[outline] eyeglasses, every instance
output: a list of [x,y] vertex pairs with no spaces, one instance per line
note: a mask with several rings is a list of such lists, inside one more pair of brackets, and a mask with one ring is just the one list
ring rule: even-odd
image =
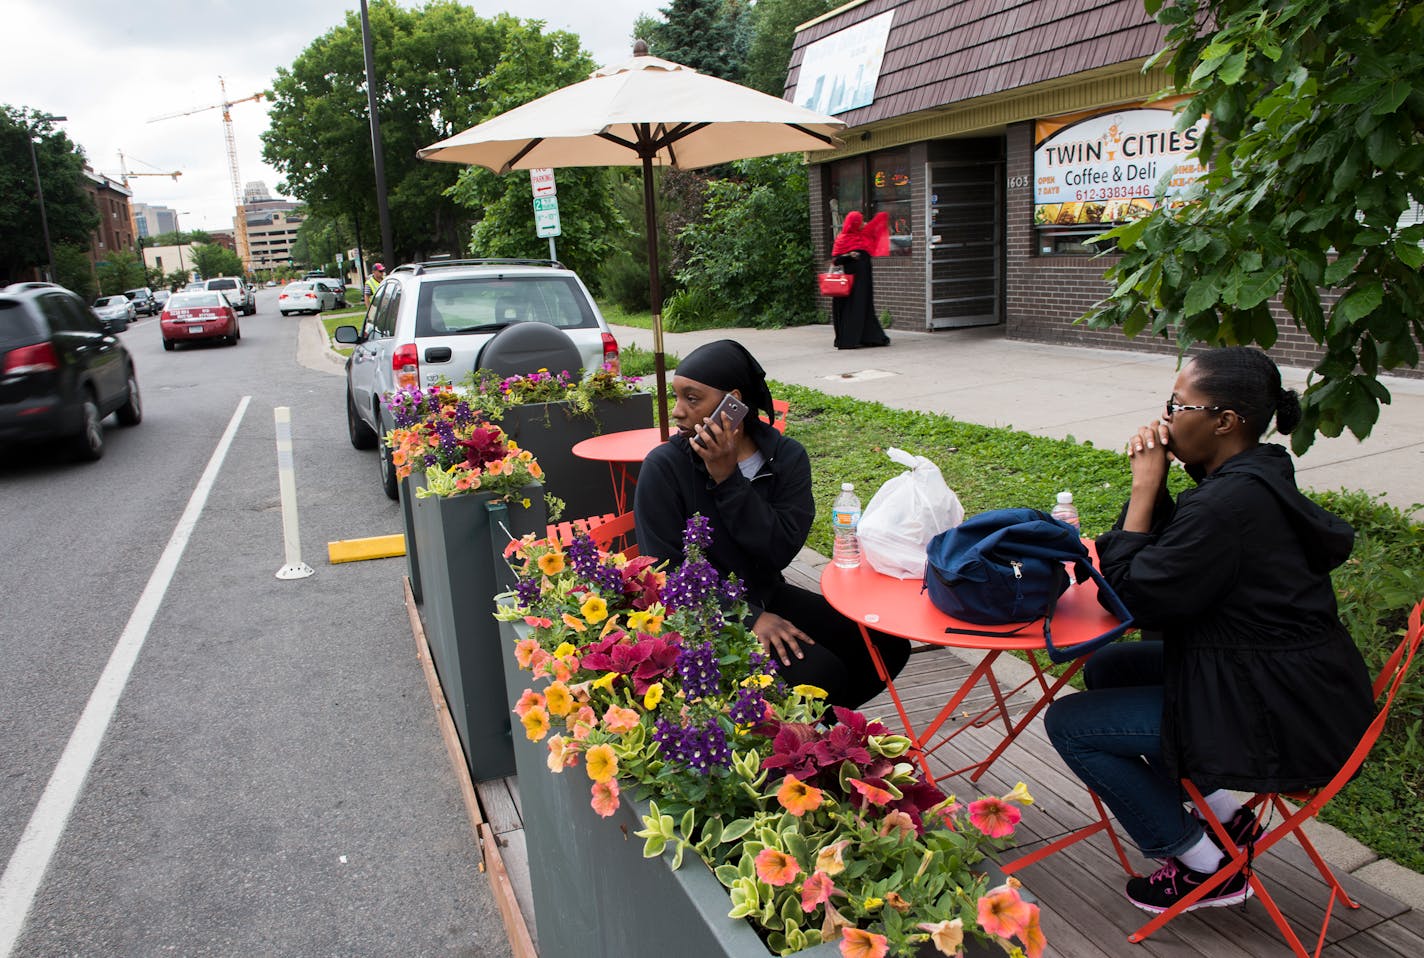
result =
[[1217,412],[1221,411],[1223,407],[1216,405],[1182,404],[1168,399],[1165,405],[1165,415],[1168,419],[1180,411],[1194,411],[1199,410]]

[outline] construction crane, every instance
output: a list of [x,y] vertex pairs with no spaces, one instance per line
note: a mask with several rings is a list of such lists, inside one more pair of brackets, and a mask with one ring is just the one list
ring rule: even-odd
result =
[[[243,200],[237,153],[230,110],[233,105],[245,102],[262,100],[265,94],[260,92],[250,96],[229,100],[226,93],[225,81],[219,76],[222,99],[220,103],[153,118],[149,123],[186,116],[213,109],[221,109],[226,140],[233,199],[236,212],[236,244],[239,257],[249,257],[246,217]],[[244,269],[248,262],[244,258]]]
[[[170,177],[176,181],[178,177],[182,175],[182,171],[160,172],[128,172],[125,155],[122,150],[117,151],[120,162],[120,178],[125,188],[128,188],[130,177],[154,176]],[[133,157],[140,162],[150,166],[154,165]]]

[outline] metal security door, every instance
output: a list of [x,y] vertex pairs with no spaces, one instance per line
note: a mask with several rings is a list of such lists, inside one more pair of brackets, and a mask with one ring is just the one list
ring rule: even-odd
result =
[[991,325],[1002,322],[1003,306],[1003,164],[994,162],[929,163],[928,217],[929,245],[926,312],[929,329]]

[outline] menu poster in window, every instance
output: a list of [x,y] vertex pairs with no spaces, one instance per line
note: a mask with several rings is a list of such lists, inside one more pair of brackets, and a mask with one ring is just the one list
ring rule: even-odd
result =
[[872,104],[893,17],[890,11],[845,28],[811,43],[805,48],[799,70],[794,103],[825,114],[833,115]]
[[1207,118],[1182,131],[1175,130],[1175,115],[1170,109],[1124,109],[1091,117],[1058,129],[1040,142],[1034,153],[1034,221],[1036,225],[1107,224],[1136,218],[1163,202],[1171,204],[1200,178],[1205,169],[1189,155],[1197,148]]

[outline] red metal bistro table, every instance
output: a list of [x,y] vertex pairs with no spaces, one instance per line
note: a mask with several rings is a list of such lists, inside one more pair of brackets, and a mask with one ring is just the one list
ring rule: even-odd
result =
[[[944,631],[948,627],[984,630],[998,628],[977,625],[952,618],[936,608],[922,589],[922,579],[900,579],[878,573],[867,564],[848,569],[829,563],[822,572],[822,593],[834,608],[858,624],[876,668],[914,745],[926,776],[934,780],[927,761],[930,754],[969,727],[1002,721],[1006,734],[984,759],[949,774],[972,772],[969,779],[977,781],[1014,739],[1069,681],[1083,663],[1077,659],[1056,679],[1044,669],[1047,659],[1040,620],[1011,635],[993,636],[967,635]],[[869,628],[924,644],[980,650],[988,652],[929,724],[916,731],[878,651],[867,633]],[[1055,646],[1067,647],[1084,642],[1113,627],[1118,621],[1098,604],[1096,583],[1091,580],[1071,586],[1059,600],[1051,625]],[[978,683],[986,683],[996,703],[935,743],[935,737]],[[1027,653],[1034,675],[1015,688],[1003,690],[992,669],[1000,654],[1015,651]],[[1005,700],[1036,683],[1038,700],[1016,723],[1011,719]]]
[[642,462],[651,451],[662,442],[659,427],[648,428],[607,433],[588,438],[574,445],[571,450],[574,455],[585,459],[608,462],[614,491],[615,503],[618,513],[626,513],[628,506],[628,493],[636,483],[632,466]]

